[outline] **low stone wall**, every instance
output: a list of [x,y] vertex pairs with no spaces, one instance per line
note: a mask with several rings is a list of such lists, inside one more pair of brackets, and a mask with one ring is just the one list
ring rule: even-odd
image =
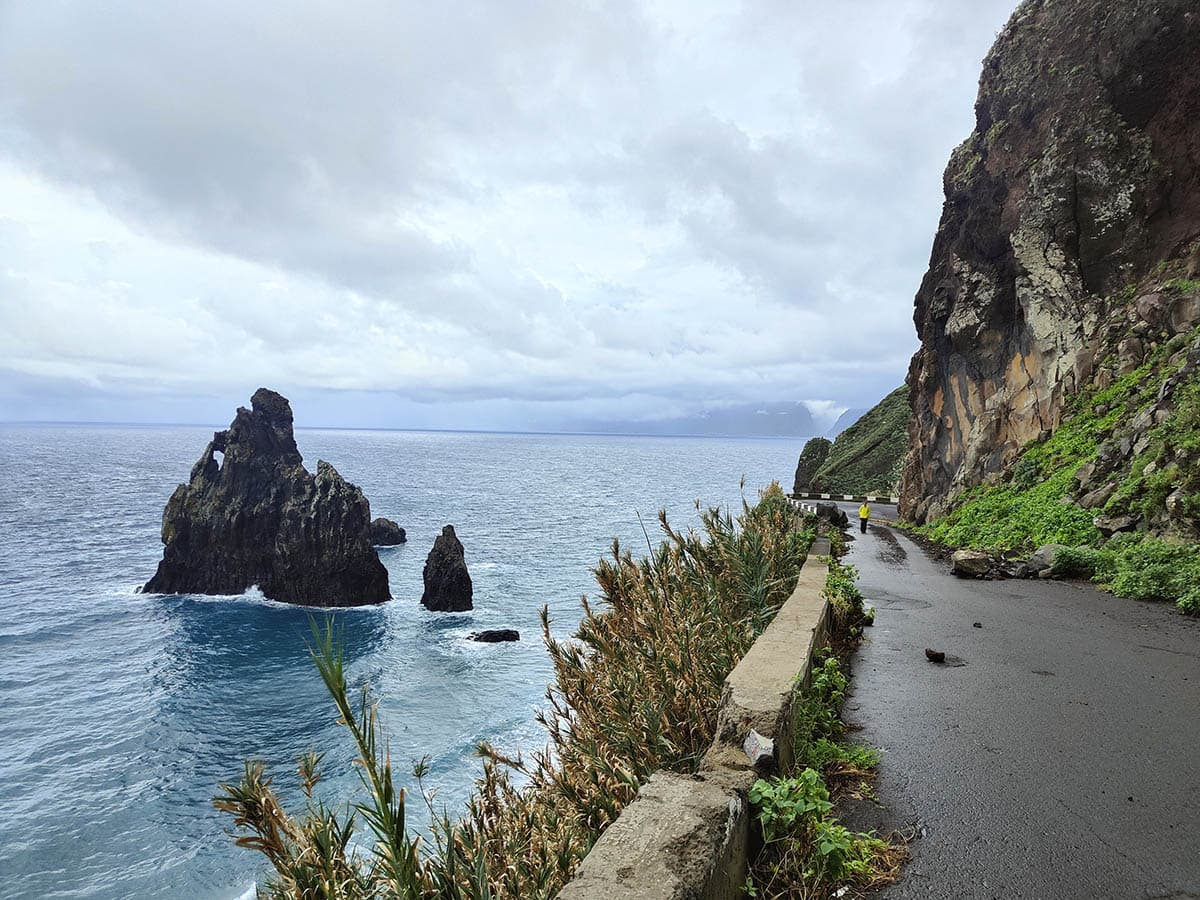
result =
[[830,616],[828,604],[821,595],[828,569],[820,558],[830,553],[828,538],[815,541],[793,591],[768,627],[726,679],[719,708],[717,736],[702,760],[700,771],[691,776],[659,771],[643,784],[636,798],[604,833],[583,860],[574,879],[558,895],[565,900],[732,900],[741,896],[747,873],[750,847],[750,810],[746,794],[760,775],[792,766],[795,713],[793,705],[796,686],[808,684],[814,652],[827,641]]

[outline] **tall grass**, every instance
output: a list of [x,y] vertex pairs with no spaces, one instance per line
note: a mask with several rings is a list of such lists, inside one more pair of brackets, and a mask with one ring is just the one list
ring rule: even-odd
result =
[[[480,746],[484,772],[461,820],[437,814],[428,841],[406,831],[404,791],[395,789],[386,736],[367,687],[353,703],[337,645],[329,629],[317,635],[312,657],[358,750],[357,764],[365,798],[340,814],[312,797],[319,778],[316,759],[308,757],[300,765],[308,802],[299,817],[287,814],[261,764],[249,761],[240,782],[223,786],[215,805],[233,817],[239,844],[264,853],[275,873],[262,893],[275,898],[537,898],[552,898],[569,879],[579,861],[655,770],[694,771],[715,733],[716,710],[724,679],[791,592],[814,535],[774,483],[752,508],[745,502],[738,517],[712,509],[703,512],[699,531],[677,532],[660,512],[664,540],[645,559],[635,559],[614,541],[611,555],[594,570],[602,594],[597,605],[583,601],[584,616],[574,640],[552,638],[547,610],[542,611],[543,634],[556,673],[539,720],[546,730],[547,746],[527,760],[509,758],[486,744]],[[354,849],[360,822],[371,832],[370,851]]]

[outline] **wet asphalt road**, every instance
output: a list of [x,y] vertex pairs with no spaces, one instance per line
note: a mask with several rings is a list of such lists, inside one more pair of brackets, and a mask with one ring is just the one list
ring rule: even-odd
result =
[[[853,826],[885,831],[910,827],[916,835],[902,880],[879,895],[888,898],[1200,898],[1200,620],[1184,618],[1165,605],[1140,604],[1111,597],[1083,584],[1019,581],[961,581],[904,536],[874,525],[864,537],[853,520],[854,545],[848,560],[859,568],[862,590],[879,614],[856,658],[852,690],[843,710],[848,721],[861,729],[854,737],[884,750],[876,791],[884,808],[866,803],[844,812]],[[925,660],[925,647],[946,651],[950,664],[939,666]]]

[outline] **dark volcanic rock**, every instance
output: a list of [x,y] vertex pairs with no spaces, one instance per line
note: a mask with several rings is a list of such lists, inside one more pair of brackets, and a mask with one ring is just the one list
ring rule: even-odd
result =
[[1200,15],[1195,0],[1024,0],[984,61],[972,135],[953,153],[944,176],[945,202],[928,269],[916,297],[914,317],[921,345],[910,366],[910,447],[902,477],[900,516],[920,523],[945,513],[966,490],[988,481],[1012,463],[1027,442],[1058,426],[1075,391],[1088,382],[1102,388],[1113,376],[1107,368],[1093,373],[1102,360],[1117,358],[1126,371],[1142,363],[1147,342],[1131,335],[1175,324],[1165,297],[1145,296],[1128,310],[1130,320],[1113,321],[1110,314],[1127,312],[1116,299],[1165,261],[1186,257],[1200,237]]
[[967,550],[958,550],[953,553],[951,558],[952,566],[951,570],[954,575],[964,578],[982,578],[988,575],[992,568],[993,562],[991,555],[985,551]]
[[473,608],[472,600],[473,586],[465,562],[464,550],[452,525],[446,525],[436,540],[426,561],[423,573],[424,589],[420,602],[430,610],[452,612],[467,611]]
[[394,521],[380,516],[371,522],[370,529],[372,543],[376,546],[391,546],[406,543],[406,530],[401,527]]
[[848,526],[849,522],[847,514],[836,504],[831,502],[818,502],[816,505],[816,517],[820,520],[825,521],[841,530]]
[[822,437],[814,437],[807,441],[803,448],[799,458],[794,480],[793,492],[798,494],[810,491],[817,473],[826,460],[833,444],[829,439]]
[[496,629],[471,633],[468,638],[473,641],[489,643],[519,641],[520,637],[519,632],[513,629]]
[[163,558],[144,591],[163,593],[237,594],[256,584],[268,598],[296,604],[333,607],[375,604],[390,599],[387,573],[371,544],[369,504],[359,488],[345,481],[328,462],[319,461],[315,477],[306,470],[294,439],[292,413],[287,398],[261,387],[251,398],[252,409],[239,408],[230,429],[216,433],[192,470],[189,483],[177,487],[164,509],[162,524]]

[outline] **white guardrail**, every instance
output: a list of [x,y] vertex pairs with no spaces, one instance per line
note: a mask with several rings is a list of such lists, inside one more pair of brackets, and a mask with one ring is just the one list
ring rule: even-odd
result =
[[794,493],[789,495],[790,499],[797,500],[816,500],[837,501],[870,502],[890,504],[898,504],[898,497],[877,495],[854,495],[822,493],[807,492],[803,493]]

